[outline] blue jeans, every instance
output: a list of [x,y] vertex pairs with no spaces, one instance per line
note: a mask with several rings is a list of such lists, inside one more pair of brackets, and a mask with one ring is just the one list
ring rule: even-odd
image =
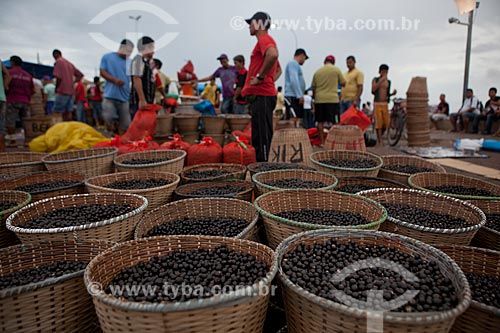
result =
[[84,105],[84,101],[78,101],[76,104],[76,115],[77,121],[81,122],[86,123],[86,113]]
[[314,116],[311,109],[304,109],[304,113],[303,124],[304,128],[307,129],[314,128],[315,126],[315,121]]
[[[348,101],[342,100],[340,103],[340,114],[342,114],[350,108],[353,103],[353,101]],[[360,104],[360,100],[358,100],[357,102],[358,108]]]
[[221,108],[221,113],[224,114],[233,114],[233,97],[227,97],[223,99],[223,100]]
[[93,118],[96,119],[102,118],[103,109],[102,108],[102,102],[100,101],[91,101],[92,111]]
[[47,101],[46,104],[46,113],[47,115],[51,115],[54,109],[55,103],[54,101]]
[[103,118],[108,125],[118,122],[119,124],[119,128],[124,131],[127,130],[129,125],[131,121],[131,115],[129,111],[129,103],[127,100],[126,102],[114,99],[104,98],[102,103],[103,111]]
[[488,113],[487,115],[477,114],[474,115],[473,127],[473,131],[474,133],[478,133],[479,129],[479,122],[482,120],[486,120],[484,131],[484,134],[491,134],[493,122],[500,119],[500,117],[495,115],[494,113]]
[[247,105],[245,104],[234,104],[233,107],[233,113],[236,114],[247,114]]
[[59,113],[66,111],[73,111],[73,96],[71,95],[60,94],[56,94],[56,96],[54,108],[54,112]]

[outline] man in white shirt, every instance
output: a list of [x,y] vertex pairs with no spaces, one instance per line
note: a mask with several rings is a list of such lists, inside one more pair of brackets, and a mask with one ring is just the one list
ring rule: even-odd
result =
[[473,90],[469,88],[466,92],[466,98],[463,103],[461,108],[459,109],[457,113],[451,114],[449,118],[452,126],[452,132],[456,132],[458,131],[457,127],[457,123],[462,123],[462,129],[465,133],[467,130],[469,121],[473,121],[475,115],[480,113],[479,108],[479,100],[473,94]]
[[308,90],[304,96],[303,95],[304,104],[303,102],[304,118],[304,128],[307,129],[314,128],[315,126],[314,113],[313,107],[314,109],[312,94],[313,96],[313,94],[312,90]]

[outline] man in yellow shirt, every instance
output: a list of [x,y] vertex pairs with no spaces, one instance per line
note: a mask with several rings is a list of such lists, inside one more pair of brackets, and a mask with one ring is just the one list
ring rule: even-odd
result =
[[345,86],[342,88],[341,93],[340,114],[342,114],[346,111],[353,105],[359,109],[360,103],[360,98],[363,91],[364,74],[360,70],[355,67],[356,61],[354,56],[349,55],[346,60],[348,71],[344,75],[346,82]]
[[338,123],[340,117],[339,110],[340,112],[339,102],[338,87],[339,85],[344,86],[346,82],[339,68],[335,66],[335,57],[332,55],[328,55],[324,61],[324,66],[317,70],[314,74],[312,82],[312,86],[314,94],[315,106],[315,118],[316,118],[319,137],[322,145],[325,140],[323,131],[324,127],[323,123],[325,122]]
[[214,106],[215,108],[216,102],[216,93],[217,87],[215,83],[215,78],[211,79],[210,78],[210,83],[205,85],[205,86],[204,90],[202,94],[202,98],[211,102]]

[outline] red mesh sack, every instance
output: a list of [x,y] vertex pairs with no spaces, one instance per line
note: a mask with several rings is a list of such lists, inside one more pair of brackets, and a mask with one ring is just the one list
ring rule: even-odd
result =
[[183,142],[180,135],[179,134],[175,134],[172,141],[170,141],[166,142],[159,146],[159,150],[185,150],[187,153],[190,147],[190,144],[186,142]]
[[146,137],[142,140],[135,141],[128,143],[119,145],[119,150],[117,154],[118,155],[129,153],[139,152],[146,151],[155,150],[159,148],[159,146],[156,142],[152,141],[151,137]]
[[187,158],[187,164],[188,166],[200,164],[213,163],[221,163],[223,160],[223,151],[221,147],[218,143],[214,142],[211,137],[205,137],[199,144],[191,146],[188,151]]
[[156,115],[157,111],[161,109],[161,105],[152,104],[148,104],[146,108],[137,111],[126,133],[120,137],[120,143],[123,144],[130,143],[134,141],[139,141],[148,136],[153,135],[155,131],[156,121]]
[[227,144],[223,149],[223,153],[224,163],[237,164],[247,165],[256,162],[256,153],[254,147],[248,144],[248,141],[244,138],[240,138],[236,137],[237,141]]
[[311,142],[311,145],[315,146],[319,146],[321,143],[318,132],[318,129],[316,128],[311,128],[307,130],[310,142]]

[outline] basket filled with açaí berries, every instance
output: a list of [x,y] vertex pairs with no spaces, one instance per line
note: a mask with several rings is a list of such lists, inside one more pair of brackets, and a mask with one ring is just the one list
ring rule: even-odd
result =
[[498,200],[470,200],[469,202],[477,207],[484,212],[486,219],[486,224],[479,229],[475,235],[470,245],[493,250],[500,251],[500,199]]
[[253,193],[254,186],[253,182],[241,180],[228,180],[224,181],[205,182],[197,183],[192,183],[179,186],[174,192],[174,197],[178,200],[192,198],[217,197],[238,199],[251,202]]
[[218,163],[213,163],[211,164],[202,164],[186,167],[181,173],[181,177],[182,183],[207,182],[212,181],[233,180],[231,179],[242,180],[245,178],[247,167],[240,164]]
[[154,151],[148,151],[124,154],[119,156],[115,156],[114,163],[117,172],[136,171],[157,171],[170,172],[178,175],[182,170],[184,166],[184,161],[186,156],[186,152],[182,150],[156,150]]
[[313,167],[319,171],[331,173],[338,177],[359,176],[369,176],[376,177],[383,164],[382,158],[372,153],[355,151],[346,151],[336,150],[334,151],[320,151],[312,153],[310,157]]
[[31,201],[31,196],[28,192],[14,191],[0,191],[0,248],[7,247],[19,243],[19,241],[15,234],[7,229],[5,223],[7,219],[11,214],[25,206]]

